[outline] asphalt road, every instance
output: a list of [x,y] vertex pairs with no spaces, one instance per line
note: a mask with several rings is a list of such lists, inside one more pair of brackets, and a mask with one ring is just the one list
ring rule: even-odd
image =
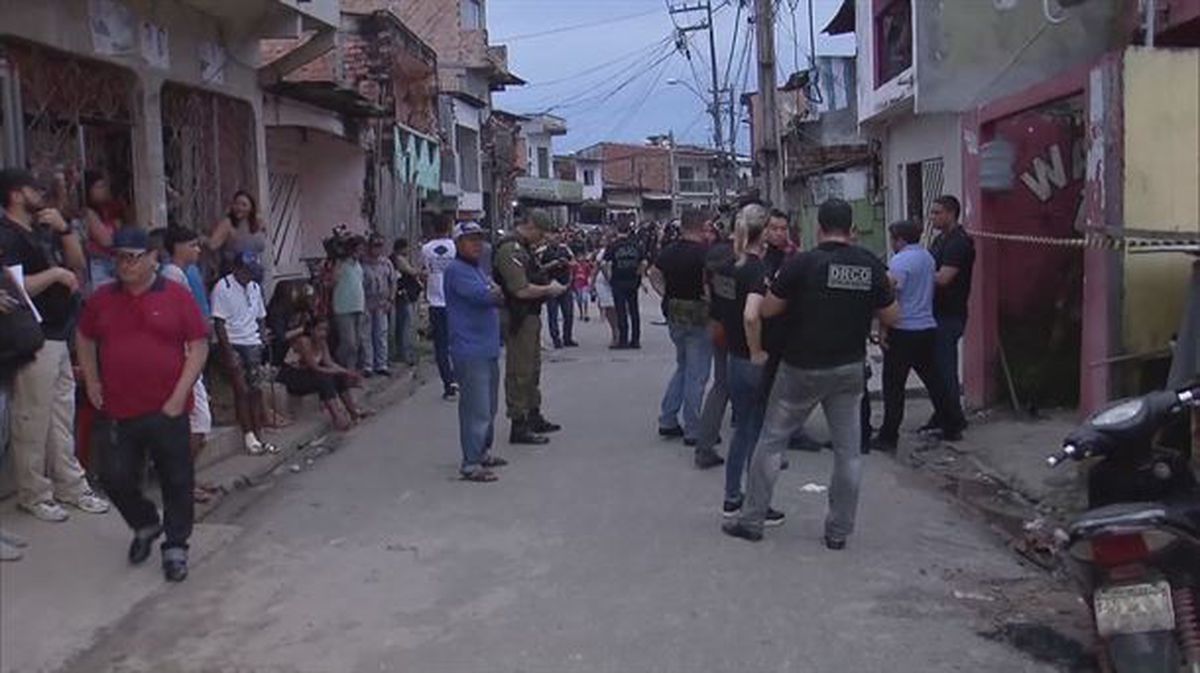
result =
[[543,383],[546,414],[567,426],[547,448],[499,447],[511,462],[494,485],[458,482],[456,410],[432,384],[351,434],[337,451],[308,469],[226,505],[221,518],[240,527],[239,537],[194,567],[188,582],[153,593],[64,671],[339,673],[386,671],[429,673],[714,672],[1041,671],[1054,669],[983,633],[1005,618],[979,587],[1025,586],[1040,581],[1002,549],[993,536],[886,456],[870,456],[857,534],[844,552],[828,552],[819,542],[825,499],[800,487],[827,481],[830,455],[792,454],[792,466],[779,482],[775,505],[789,514],[787,523],[758,545],[728,538],[719,533],[722,472],[694,470],[688,448],[655,437],[658,398],[673,358],[663,327],[645,326],[644,351],[613,353],[604,348],[607,333],[596,321],[579,327],[582,348],[548,353]]

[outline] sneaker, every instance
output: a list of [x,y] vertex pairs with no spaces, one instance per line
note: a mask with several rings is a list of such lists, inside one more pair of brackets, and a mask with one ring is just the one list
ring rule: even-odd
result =
[[744,524],[739,521],[727,521],[722,526],[722,531],[727,535],[752,542],[758,542],[763,539],[763,535],[762,531],[749,528]]
[[63,502],[76,508],[84,512],[94,514],[101,514],[105,513],[109,510],[110,506],[108,502],[98,496],[93,492],[89,490],[80,495],[77,499],[72,500],[64,499]]
[[0,529],[0,541],[17,548],[24,548],[30,546],[27,540],[21,536],[6,530]]
[[187,550],[179,547],[171,547],[162,550],[162,567],[165,579],[169,582],[181,582],[185,580],[188,574],[187,557]]
[[19,561],[23,556],[23,552],[16,546],[11,544],[0,538],[0,562],[7,561]]
[[66,521],[69,517],[68,511],[52,499],[48,499],[31,505],[22,504],[18,507],[38,519],[47,522],[61,522]]
[[442,398],[447,401],[454,400],[457,398],[459,389],[457,384],[451,384],[445,388]]
[[722,508],[722,515],[727,518],[733,517],[740,513],[743,505],[742,500],[724,500]]
[[706,451],[696,451],[694,459],[694,464],[699,469],[710,469],[724,464],[725,460],[713,450]]
[[844,549],[846,545],[846,540],[831,537],[827,534],[823,539],[826,547],[830,550],[839,551]]
[[768,508],[763,525],[769,527],[777,527],[783,525],[786,520],[786,515],[782,512],[772,508]]
[[579,347],[579,343],[573,340],[567,340],[563,342],[565,347],[572,348]]
[[675,427],[665,428],[661,427],[657,430],[660,437],[671,438],[678,438],[684,436],[684,430],[679,426],[673,426]]
[[375,370],[375,374],[382,377],[389,378],[392,376],[392,372],[388,369],[384,368],[385,369],[379,369]]

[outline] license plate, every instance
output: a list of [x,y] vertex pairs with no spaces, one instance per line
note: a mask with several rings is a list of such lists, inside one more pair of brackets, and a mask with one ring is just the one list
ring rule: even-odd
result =
[[1099,636],[1127,633],[1137,633],[1175,630],[1175,619],[1171,599],[1170,585],[1165,581],[1160,582],[1101,588],[1096,591],[1094,598],[1095,616]]

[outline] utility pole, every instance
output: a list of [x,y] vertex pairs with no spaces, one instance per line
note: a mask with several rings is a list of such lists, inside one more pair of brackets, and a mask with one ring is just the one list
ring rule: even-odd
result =
[[[713,120],[713,139],[716,152],[716,184],[720,203],[725,203],[727,196],[727,165],[721,115],[722,95],[718,80],[718,69],[712,6],[711,0],[704,0],[693,5],[685,4],[677,6],[672,6],[668,9],[672,15],[701,11],[705,12],[705,18],[700,24],[677,28],[681,34],[701,30],[707,30],[709,43],[711,80],[711,101],[709,110]],[[672,183],[676,179],[673,174]]]
[[758,83],[762,122],[761,136],[758,159],[761,167],[762,196],[776,207],[782,207],[783,196],[779,144],[776,68],[774,0],[755,0],[755,16],[758,70]]

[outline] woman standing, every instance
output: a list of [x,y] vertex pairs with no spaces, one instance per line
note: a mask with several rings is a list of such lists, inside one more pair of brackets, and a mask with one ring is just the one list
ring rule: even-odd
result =
[[598,260],[603,260],[607,248],[612,242],[612,235],[605,235],[604,244],[597,252],[595,258],[599,262],[592,268],[591,277],[593,292],[599,309],[609,326],[611,334],[610,348],[616,346],[619,341],[619,332],[614,299],[611,285],[601,269],[602,265]]
[[[225,217],[217,223],[207,241],[207,246],[210,250],[218,253],[220,257],[220,275],[224,276],[231,270],[233,260],[237,258],[245,259],[247,254],[252,255],[257,262],[256,268],[261,268],[267,245],[266,231],[258,212],[255,199],[246,190],[238,190],[235,194]],[[262,283],[262,278],[254,278],[255,282]]]
[[416,360],[412,340],[414,312],[423,290],[420,280],[420,273],[409,257],[410,247],[407,239],[401,238],[395,241],[391,258],[393,264],[399,275],[396,294],[394,327],[395,341],[394,357],[410,366],[415,366]]
[[116,231],[122,226],[119,204],[113,199],[110,184],[105,174],[99,171],[86,171],[84,177],[85,210],[84,215],[87,237],[87,250],[89,261],[89,273],[93,289],[101,285],[115,280],[115,261],[112,243]]

